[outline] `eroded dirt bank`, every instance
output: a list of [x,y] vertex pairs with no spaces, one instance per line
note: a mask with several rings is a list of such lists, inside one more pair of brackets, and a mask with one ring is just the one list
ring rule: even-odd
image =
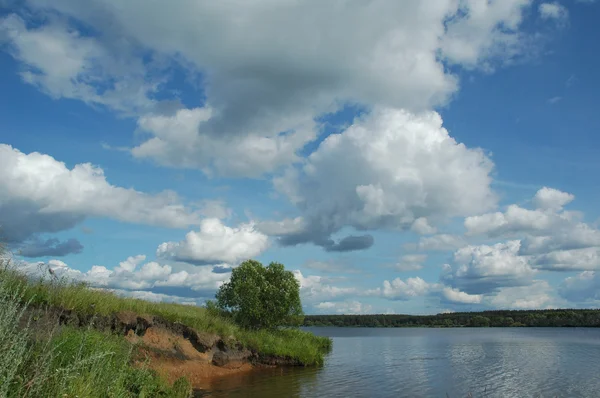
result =
[[215,334],[198,331],[183,324],[169,321],[159,316],[137,314],[128,310],[108,316],[80,314],[63,308],[38,308],[32,307],[23,315],[23,323],[29,322],[37,338],[42,338],[66,325],[74,327],[99,329],[123,335],[126,340],[135,345],[134,364],[140,366],[144,364],[155,370],[171,383],[184,375],[196,389],[209,389],[212,381],[216,378],[238,375],[265,367],[280,366],[300,366],[304,365],[295,359],[265,355],[246,348],[231,338],[224,338]]

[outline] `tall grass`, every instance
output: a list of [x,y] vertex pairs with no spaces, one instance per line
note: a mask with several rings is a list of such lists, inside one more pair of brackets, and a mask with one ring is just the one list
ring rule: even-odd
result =
[[21,291],[20,301],[37,305],[48,305],[68,309],[84,314],[108,315],[122,311],[132,311],[136,313],[160,316],[172,322],[179,322],[202,332],[215,333],[227,341],[237,341],[249,349],[253,349],[265,355],[285,356],[296,359],[307,365],[318,365],[323,363],[324,355],[331,349],[331,339],[298,330],[252,331],[240,328],[227,318],[201,307],[168,303],[157,303],[136,299],[121,297],[105,290],[93,289],[82,283],[72,283],[67,281],[44,278],[32,280],[12,268],[4,266],[0,268],[0,278],[2,284],[12,291]]
[[55,333],[49,330],[45,340],[34,340],[30,322],[24,328],[20,323],[27,307],[25,291],[11,286],[3,277],[11,275],[2,270],[0,278],[0,397],[61,397],[189,397],[191,393],[191,385],[182,379],[171,387],[161,380],[154,372],[144,367],[132,367],[131,362],[132,347],[123,338],[89,329],[71,329],[67,328]]

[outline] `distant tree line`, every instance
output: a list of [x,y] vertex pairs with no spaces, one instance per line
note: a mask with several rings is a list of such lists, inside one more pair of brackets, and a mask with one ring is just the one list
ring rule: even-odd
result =
[[600,310],[594,309],[557,309],[555,310],[502,310],[478,312],[458,312],[424,316],[392,314],[352,315],[305,315],[303,326],[371,327],[600,327]]

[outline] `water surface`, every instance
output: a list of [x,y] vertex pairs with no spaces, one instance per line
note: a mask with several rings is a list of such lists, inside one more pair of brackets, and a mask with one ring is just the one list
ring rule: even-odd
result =
[[440,329],[412,328],[382,329],[378,328],[305,328],[315,334],[333,337],[334,348],[321,369],[280,369],[256,372],[219,381],[211,386],[212,397],[457,397],[466,397],[469,392],[475,397],[600,397],[600,329],[580,328],[462,328]]

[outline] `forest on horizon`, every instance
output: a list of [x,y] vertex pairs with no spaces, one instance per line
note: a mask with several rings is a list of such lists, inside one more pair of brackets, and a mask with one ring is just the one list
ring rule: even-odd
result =
[[600,309],[555,309],[553,310],[498,310],[478,312],[464,312],[444,313],[432,315],[380,314],[356,315],[306,315],[302,326],[372,327],[600,327]]

